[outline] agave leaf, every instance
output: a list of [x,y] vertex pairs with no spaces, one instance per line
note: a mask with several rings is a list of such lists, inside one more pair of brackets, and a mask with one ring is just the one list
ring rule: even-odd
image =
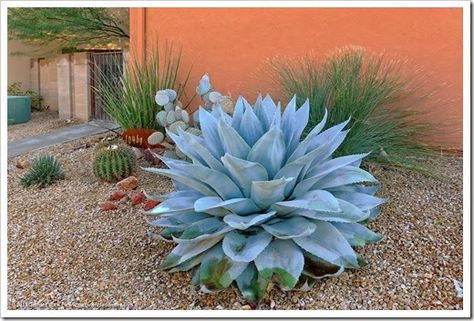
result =
[[159,219],[148,222],[153,226],[172,227],[179,227],[183,226],[186,227],[190,224],[210,217],[212,217],[204,213],[189,212],[186,213],[170,214],[168,212],[166,216],[162,215]]
[[338,200],[330,193],[326,191],[322,190],[313,190],[304,194],[303,198],[290,201],[284,201],[275,203],[273,207],[275,209],[281,214],[285,214],[290,213],[296,209],[316,211],[327,212],[341,212]]
[[371,209],[380,205],[384,203],[383,199],[370,195],[362,193],[352,192],[333,192],[334,196],[338,198],[346,201],[356,206],[363,211]]
[[336,227],[347,240],[351,246],[363,246],[367,243],[374,243],[380,241],[382,238],[382,236],[372,231],[363,225],[356,223],[332,223],[334,227]]
[[224,154],[224,150],[221,143],[217,128],[217,120],[207,111],[201,107],[199,109],[199,116],[200,126],[204,140],[204,144],[214,157],[219,158]]
[[219,119],[218,126],[218,132],[225,152],[237,158],[246,159],[248,154],[250,150],[249,146],[244,140],[237,132],[237,131],[223,121]]
[[235,261],[242,262],[251,262],[263,251],[272,240],[272,236],[270,234],[259,228],[258,230],[247,233],[235,230],[228,233],[224,236],[222,247],[225,254]]
[[264,181],[268,180],[268,175],[266,169],[260,164],[237,158],[227,154],[221,158],[222,162],[233,178],[236,183],[240,186],[243,192],[245,197],[249,197],[251,193],[251,185],[253,181]]
[[281,106],[280,102],[278,102],[276,108],[276,110],[273,116],[272,123],[271,121],[270,127],[273,126],[274,126],[281,129]]
[[196,222],[188,226],[182,233],[179,238],[173,236],[173,240],[177,243],[185,243],[196,242],[202,240],[209,239],[213,239],[219,235],[227,233],[233,229],[225,224],[221,220],[214,217],[210,217]]
[[281,178],[276,180],[264,181],[253,181],[251,184],[251,198],[260,208],[264,209],[269,208],[273,204],[286,198],[284,194],[286,185],[291,182],[295,178]]
[[238,131],[240,127],[245,109],[246,105],[248,105],[248,102],[241,96],[239,96],[236,102],[234,107],[234,111],[231,125],[234,129]]
[[301,249],[290,240],[284,240],[278,239],[271,242],[257,257],[254,261],[258,271],[264,278],[271,279],[273,274],[283,290],[288,290],[293,288],[296,284],[304,266],[304,258]]
[[263,223],[275,215],[277,211],[272,211],[262,214],[255,214],[244,216],[239,215],[235,214],[226,215],[223,220],[226,224],[236,229],[245,230],[252,226]]
[[157,215],[168,214],[183,213],[191,211],[194,212],[194,202],[200,196],[190,196],[188,197],[181,197],[171,198],[161,203],[149,211],[146,212],[146,214],[152,214]]
[[353,204],[344,200],[338,198],[338,202],[340,207],[343,212],[345,217],[349,217],[354,218],[358,217],[358,219],[351,222],[356,222],[364,220],[368,218],[370,214],[370,212],[368,211],[364,211],[359,208]]
[[261,95],[259,95],[255,104],[255,112],[256,114],[263,126],[265,131],[267,131],[271,127],[273,118],[277,108],[275,104],[269,95],[266,95],[264,99],[263,100]]
[[178,129],[179,139],[174,138],[175,136],[171,133],[172,136],[170,136],[176,144],[179,149],[195,162],[196,160],[203,165],[215,170],[219,171],[223,173],[227,173],[226,169],[219,160],[214,157],[211,153],[203,144],[198,137],[182,130],[183,129]]
[[[293,109],[296,107],[288,108],[286,108],[282,118],[282,128],[284,132],[285,138],[285,143],[287,147],[286,156],[290,156],[299,144],[301,136],[308,122],[309,116],[309,101],[307,98],[303,105],[297,110]],[[294,96],[292,100],[296,106],[296,96]]]
[[213,196],[209,197],[203,197],[195,201],[194,206],[194,210],[197,212],[201,212],[210,214],[214,216],[224,217],[225,216],[231,212],[219,205],[223,202],[221,198],[217,197],[211,197]]
[[[308,166],[315,158],[324,153],[328,147],[326,144],[321,146],[302,156],[297,159],[292,161],[288,163],[284,166],[276,173],[275,178],[286,177],[292,177],[299,178],[305,176],[300,174],[304,168]],[[295,186],[301,179],[295,180],[286,186],[285,195],[288,195],[292,191]]]
[[201,263],[205,253],[203,253],[201,254],[196,256],[180,264],[169,270],[169,272],[176,272],[183,271],[187,271],[191,269]]
[[314,280],[321,279],[327,277],[332,277],[340,275],[344,270],[343,266],[334,265],[324,260],[309,253],[305,253],[305,265],[302,274]]
[[369,212],[369,216],[368,216],[367,220],[371,221],[375,219],[380,213],[380,209],[378,208],[374,208],[367,211]]
[[291,134],[291,130],[292,122],[294,121],[294,117],[296,110],[296,95],[293,95],[293,96],[284,109],[282,117],[281,126],[282,130],[285,132],[285,137],[287,132],[289,133],[288,138]]
[[291,239],[297,237],[302,237],[307,236],[311,234],[315,231],[316,225],[302,217],[298,216],[295,216],[288,219],[282,220],[276,223],[270,224],[262,224],[262,227],[269,233],[277,238],[282,239]]
[[304,155],[309,150],[313,150],[319,147],[324,145],[328,145],[327,149],[329,152],[330,148],[329,147],[331,142],[333,142],[347,124],[348,124],[349,120],[347,121],[332,127],[317,135],[309,135],[299,144],[295,150],[288,159],[287,162],[288,163],[293,161]]
[[204,195],[208,195],[210,196],[217,195],[217,193],[206,185],[198,180],[191,178],[186,174],[176,170],[157,168],[148,168],[147,171],[153,172],[170,178],[189,187],[190,187]]
[[199,275],[200,283],[204,292],[216,290],[228,287],[245,269],[249,263],[241,262],[236,262],[225,255],[219,243],[206,253],[201,263]]
[[173,220],[168,217],[160,217],[160,218],[155,220],[149,221],[148,222],[150,225],[158,227],[185,227],[185,225],[181,223],[179,223]]
[[317,226],[315,232],[309,236],[298,238],[294,238],[293,241],[306,251],[332,264],[340,266],[356,268],[359,267],[356,254],[350,245],[341,233],[330,223],[322,221],[312,221]]
[[[328,212],[308,210],[299,209],[292,212],[291,213],[292,216],[300,216],[312,219],[333,222],[359,222],[361,219],[361,215],[354,215],[350,212]],[[362,217],[366,217],[365,214],[362,214]]]
[[364,170],[360,168],[352,166],[346,166],[329,174],[316,182],[313,186],[313,188],[324,189],[330,188],[357,183],[366,182],[376,182],[376,180],[371,174]]
[[[246,215],[254,213],[260,209],[251,199],[245,198],[237,198],[224,201],[220,198],[216,197],[208,197],[207,203],[198,204],[198,208],[203,211],[223,209],[228,210],[223,212],[227,214],[229,212],[239,213],[241,215]],[[195,210],[196,208],[196,202],[195,204]],[[222,214],[217,216],[223,216]],[[217,215],[216,213],[212,215]]]
[[355,192],[373,195],[380,189],[380,185],[378,181],[374,182],[370,186],[358,185],[357,184],[327,188],[328,191],[333,192]]
[[334,171],[341,168],[346,166],[355,160],[364,158],[367,154],[357,154],[355,155],[345,156],[332,159],[312,168],[306,175],[306,178],[297,184],[291,196],[297,198],[304,194],[312,188],[315,184],[317,182],[325,176]]
[[243,296],[248,300],[252,302],[256,301],[264,297],[269,284],[269,279],[262,277],[258,272],[254,264],[250,262],[240,276],[236,278],[236,282],[239,289]]
[[196,242],[190,242],[182,243],[178,244],[166,258],[159,268],[164,269],[168,269],[178,265],[204,252],[222,240],[223,236],[224,235],[220,234],[213,238],[208,239],[204,239]]
[[278,128],[274,126],[262,136],[257,141],[248,154],[247,159],[249,161],[255,162],[263,165],[267,171],[269,178],[273,178],[282,165],[286,154],[283,132]]
[[311,168],[307,173],[306,178],[316,176],[320,178],[346,166],[348,166],[352,163],[356,161],[360,160],[369,155],[369,153],[363,153],[361,154],[356,154],[338,157],[336,158],[327,160]]
[[[218,195],[224,199],[238,198],[243,196],[238,186],[226,175],[210,168],[189,163],[189,162],[161,157],[161,159],[169,168],[186,174],[196,180],[206,184],[212,188]],[[216,194],[214,192],[210,195]]]
[[250,105],[246,105],[244,113],[242,117],[241,123],[238,131],[242,137],[246,141],[249,146],[253,146],[257,141],[264,133],[263,128],[258,118],[253,111],[252,107]]

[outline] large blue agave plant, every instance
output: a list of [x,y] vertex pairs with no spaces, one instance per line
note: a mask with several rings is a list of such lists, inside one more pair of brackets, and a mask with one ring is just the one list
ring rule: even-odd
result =
[[352,248],[380,240],[380,236],[367,228],[364,223],[374,219],[383,200],[374,196],[378,188],[377,180],[370,174],[358,167],[366,153],[335,158],[330,157],[345,138],[348,131],[344,129],[348,121],[323,131],[328,114],[301,142],[301,136],[308,120],[309,108],[308,100],[297,110],[295,97],[291,100],[282,114],[279,102],[275,104],[270,96],[258,98],[253,108],[242,96],[237,100],[233,116],[229,116],[218,106],[209,112],[201,108],[199,112],[202,138],[179,129],[177,134],[167,133],[192,162],[162,158],[168,169],[150,168],[146,170],[171,178],[176,191],[162,196],[151,196],[163,202],[146,214],[154,215],[149,224],[161,228],[159,235],[178,244],[162,263],[162,268],[177,271],[195,270],[193,282],[200,285],[202,291],[207,292],[227,288],[234,280],[242,293],[248,300],[257,300],[264,296],[270,283],[274,281],[284,290],[293,289],[299,280],[306,288],[322,277],[340,274],[346,268],[358,268],[365,264]]

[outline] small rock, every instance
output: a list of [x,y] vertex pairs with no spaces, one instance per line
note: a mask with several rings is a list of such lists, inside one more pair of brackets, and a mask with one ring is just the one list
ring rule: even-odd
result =
[[100,282],[99,285],[99,290],[101,291],[105,290],[106,286],[107,285],[103,282]]
[[110,201],[106,201],[100,205],[101,210],[104,211],[114,210],[118,208],[117,205]]
[[134,206],[140,204],[145,200],[145,196],[143,192],[139,192],[137,193],[133,193],[130,198],[131,200],[131,204]]
[[162,132],[157,131],[150,135],[147,140],[148,144],[154,146],[152,145],[157,145],[163,142],[163,141],[165,137]]
[[157,205],[161,203],[158,201],[149,199],[149,200],[146,201],[144,206],[144,210],[147,211],[151,210],[152,209],[157,206]]
[[29,162],[25,160],[20,160],[16,163],[16,167],[20,169],[24,169],[28,167],[29,166]]
[[136,159],[141,159],[139,158],[143,157],[143,153],[142,152],[139,148],[135,147],[132,147],[133,150],[136,157]]
[[453,279],[454,286],[456,291],[456,296],[459,298],[463,298],[463,283],[460,281]]
[[294,295],[291,299],[291,302],[294,304],[298,303],[298,298],[295,296]]
[[138,179],[134,176],[129,176],[116,184],[117,187],[124,191],[129,191],[134,189],[138,187]]
[[156,148],[150,149],[151,148],[144,150],[143,154],[144,158],[148,161],[153,165],[157,165],[161,162],[159,158],[158,158],[153,154],[161,154],[165,151],[164,150],[163,148]]
[[240,308],[243,310],[252,310],[252,307],[248,304],[244,305]]
[[115,192],[110,196],[108,200],[110,201],[114,201],[121,200],[126,194],[125,192],[121,191],[117,191]]
[[271,300],[270,304],[270,308],[273,309],[276,305],[276,304],[274,300]]

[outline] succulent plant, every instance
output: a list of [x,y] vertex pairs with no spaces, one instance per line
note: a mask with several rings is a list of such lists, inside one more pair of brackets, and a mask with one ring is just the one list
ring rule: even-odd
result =
[[[179,128],[186,130],[195,134],[200,134],[200,129],[193,127],[190,123],[190,118],[188,112],[184,110],[181,102],[175,100],[176,98],[176,93],[172,90],[162,90],[157,92],[155,99],[158,104],[165,108],[156,114],[156,122],[170,132],[177,134]],[[186,159],[186,155],[177,149],[172,145],[164,143],[164,135],[160,142],[169,151],[168,155],[171,155],[171,158]],[[153,140],[153,142],[157,142],[157,140]]]
[[134,169],[136,160],[133,149],[127,146],[113,144],[97,150],[94,156],[93,167],[93,171],[96,177],[111,182],[118,181],[131,175]]
[[24,186],[36,185],[41,188],[43,188],[55,182],[55,181],[64,179],[64,173],[61,168],[60,164],[56,158],[52,155],[42,154],[36,158],[33,162],[31,167],[27,173],[20,179],[20,183]]
[[[210,78],[208,74],[204,74],[199,82],[198,86],[196,88],[196,93],[201,96],[201,98],[203,101],[203,107],[206,109],[212,109],[216,106],[220,106],[225,113],[232,114],[234,109],[234,104],[230,96],[224,96],[220,93],[214,90],[210,82]],[[198,110],[193,115],[193,119],[195,124],[199,124]]]
[[327,111],[320,123],[301,141],[301,136],[308,120],[309,106],[308,100],[298,110],[294,97],[283,111],[268,95],[263,100],[260,95],[253,107],[241,96],[237,101],[233,116],[226,114],[218,105],[210,113],[201,107],[198,114],[201,122],[202,138],[178,128],[178,134],[168,133],[178,147],[192,162],[160,157],[169,168],[149,168],[148,171],[171,178],[177,191],[164,195],[149,196],[163,202],[148,212],[151,225],[157,229],[157,236],[178,243],[161,264],[161,268],[172,272],[194,270],[193,282],[205,292],[223,289],[235,282],[245,298],[253,301],[263,297],[271,283],[275,282],[284,290],[293,289],[299,280],[305,289],[321,278],[341,274],[346,268],[355,269],[367,264],[352,248],[378,241],[381,237],[367,228],[365,223],[374,219],[383,200],[374,196],[379,184],[371,174],[359,168],[361,161],[367,154],[359,154],[333,158],[332,154],[344,140],[348,131],[344,129],[348,121],[322,131],[327,119]]

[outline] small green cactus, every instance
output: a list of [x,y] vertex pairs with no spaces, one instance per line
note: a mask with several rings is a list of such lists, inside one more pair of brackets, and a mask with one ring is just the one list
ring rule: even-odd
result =
[[50,155],[43,154],[34,160],[30,169],[20,180],[20,183],[24,186],[36,185],[41,188],[43,188],[53,183],[58,180],[64,179],[64,173],[60,167],[60,164],[54,156]]
[[130,176],[134,169],[135,165],[135,155],[133,151],[129,146],[117,145],[114,144],[100,149],[95,154],[93,164],[93,170],[96,177],[105,181],[114,182]]

